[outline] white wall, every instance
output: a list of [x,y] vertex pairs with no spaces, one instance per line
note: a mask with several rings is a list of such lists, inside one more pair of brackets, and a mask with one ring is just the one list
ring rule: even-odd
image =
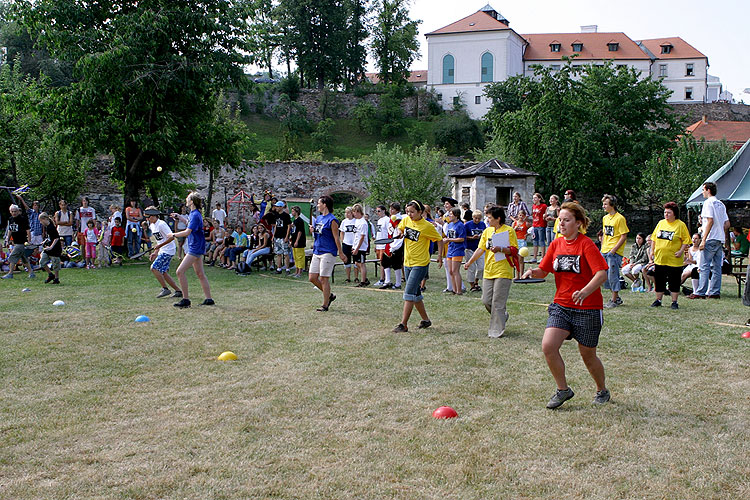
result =
[[[641,72],[641,78],[646,78],[650,73],[650,60],[614,60],[613,62],[615,66],[624,64]],[[562,61],[554,61],[544,60],[540,61],[529,60],[525,61],[524,60],[525,70],[524,74],[530,77],[534,75],[533,65],[538,65],[546,67],[553,65],[557,65],[562,67],[566,64]],[[584,66],[592,63],[597,64],[603,64],[603,61],[582,61],[575,61],[575,65],[579,65]]]
[[[667,76],[661,81],[668,89],[674,91],[667,102],[691,103],[692,102],[705,102],[707,98],[707,59],[662,59],[655,61],[652,65],[652,75],[656,79],[660,78],[660,66],[666,64],[667,66]],[[692,100],[685,100],[685,89],[690,86],[693,90],[693,95]],[[693,63],[694,76],[686,76],[686,64]]]

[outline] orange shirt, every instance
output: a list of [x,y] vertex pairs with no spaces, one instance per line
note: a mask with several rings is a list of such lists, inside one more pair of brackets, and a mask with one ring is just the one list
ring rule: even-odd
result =
[[539,266],[545,272],[554,273],[556,285],[555,303],[565,307],[577,309],[603,309],[603,300],[601,291],[599,287],[584,299],[583,303],[579,305],[574,303],[572,296],[573,292],[583,289],[590,281],[596,272],[609,269],[597,246],[586,236],[579,234],[576,239],[570,242],[563,237],[557,238],[553,240]]
[[526,240],[527,233],[530,227],[527,220],[517,221],[513,222],[513,229],[515,230],[516,234],[518,240]]

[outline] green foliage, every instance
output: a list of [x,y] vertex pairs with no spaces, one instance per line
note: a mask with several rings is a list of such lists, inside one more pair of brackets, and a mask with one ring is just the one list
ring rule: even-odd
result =
[[296,101],[299,95],[300,91],[300,84],[298,76],[295,74],[291,74],[281,80],[278,84],[278,89],[280,93],[288,95],[292,101]]
[[369,135],[374,135],[378,133],[380,127],[377,115],[377,108],[367,101],[361,101],[353,108],[351,113],[354,120],[359,131]]
[[401,100],[398,96],[397,92],[390,91],[381,96],[380,103],[378,110],[378,121],[381,123],[380,132],[383,137],[392,137],[400,135],[404,132],[403,115],[403,111],[401,107]]
[[689,135],[681,137],[676,147],[655,153],[647,162],[643,175],[642,188],[642,200],[651,207],[658,207],[669,201],[673,201],[683,207],[690,196],[711,174],[730,160],[735,154],[734,149],[724,141],[717,143],[698,142],[694,137]]
[[248,23],[247,36],[247,44],[246,48],[251,62],[268,70],[269,78],[273,78],[273,57],[280,45],[282,35],[278,20],[279,14],[274,0],[244,0],[246,15],[253,21]]
[[333,140],[332,130],[336,123],[331,118],[322,119],[316,126],[316,130],[311,133],[313,148],[317,150],[325,150],[332,144]]
[[274,115],[280,119],[282,128],[287,135],[291,138],[298,139],[301,135],[310,131],[311,126],[306,116],[307,112],[306,108],[302,105],[291,100],[289,96],[281,93],[278,104],[274,107]]
[[443,163],[444,155],[442,151],[431,148],[424,144],[407,152],[397,145],[389,148],[386,144],[378,144],[374,153],[359,160],[361,167],[374,166],[373,173],[363,176],[363,181],[370,194],[366,201],[370,204],[382,204],[395,201],[403,203],[416,199],[426,203],[433,202],[450,191],[450,183],[447,177],[448,166]]
[[434,131],[435,142],[436,146],[442,148],[450,155],[462,155],[466,154],[473,149],[480,148],[484,145],[484,138],[477,122],[471,119],[466,112],[459,112],[441,117],[437,122]]
[[499,156],[523,168],[539,173],[537,189],[544,192],[558,192],[566,188],[598,194],[605,191],[616,194],[624,201],[637,195],[641,185],[641,177],[646,163],[656,151],[666,149],[681,131],[679,120],[671,113],[667,102],[670,92],[658,81],[641,77],[633,68],[615,68],[611,63],[601,66],[589,65],[575,71],[569,63],[557,73],[545,68],[537,68],[534,77],[514,77],[507,81],[489,85],[486,93],[496,101],[487,118],[492,125],[493,140],[482,153],[483,159],[490,154]]
[[418,34],[418,26],[422,21],[414,21],[409,18],[409,0],[376,0],[375,5],[376,15],[372,35],[372,53],[382,81],[386,83],[395,82],[404,82],[408,79],[410,66],[417,56],[419,51]]

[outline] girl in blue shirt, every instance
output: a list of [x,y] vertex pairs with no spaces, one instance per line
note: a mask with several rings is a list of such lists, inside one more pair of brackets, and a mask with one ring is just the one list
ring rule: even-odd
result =
[[[200,212],[202,205],[202,200],[199,193],[191,192],[186,199],[186,205],[190,211],[187,228],[172,234],[162,243],[156,246],[155,250],[167,244],[176,238],[187,237],[187,251],[176,271],[182,292],[182,299],[173,306],[181,308],[189,308],[191,304],[188,293],[188,284],[186,274],[187,269],[193,268],[200,282],[205,298],[203,305],[215,305],[211,295],[210,287],[203,268],[203,258],[206,248],[203,227],[203,219]],[[172,214],[174,218],[178,214]]]
[[446,267],[450,275],[450,279],[453,293],[457,295],[462,295],[462,279],[460,273],[460,267],[465,254],[466,229],[461,219],[461,208],[454,207],[448,213],[448,223],[444,230],[445,236],[442,241],[448,244],[448,249],[446,261]]
[[338,221],[332,213],[333,205],[333,199],[329,196],[323,196],[318,200],[317,208],[321,215],[316,217],[313,229],[315,237],[313,248],[313,257],[310,265],[309,276],[309,281],[315,285],[323,294],[323,304],[317,311],[328,311],[329,305],[336,297],[330,290],[330,280],[337,255],[345,264],[349,260],[343,253],[339,236],[339,226]]

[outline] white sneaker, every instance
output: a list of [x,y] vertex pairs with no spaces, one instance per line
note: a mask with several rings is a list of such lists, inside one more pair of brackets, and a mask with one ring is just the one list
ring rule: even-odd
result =
[[381,280],[378,280],[377,282],[372,285],[377,287],[380,286],[381,286],[385,283]]

